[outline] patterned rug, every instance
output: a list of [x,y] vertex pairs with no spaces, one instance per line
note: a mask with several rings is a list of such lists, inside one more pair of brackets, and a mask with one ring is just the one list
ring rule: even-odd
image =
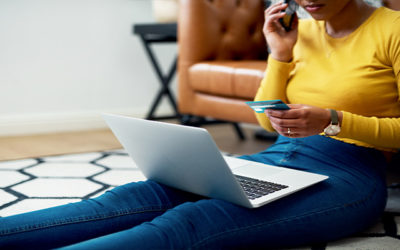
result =
[[[12,215],[95,197],[116,186],[134,181],[145,180],[145,178],[137,168],[134,163],[123,150],[67,155],[11,161],[0,162],[0,217]],[[364,232],[342,240],[321,245],[306,247],[302,249],[368,249],[400,249],[400,185],[393,185],[388,188],[389,192],[389,198],[386,210],[382,217],[380,222]]]

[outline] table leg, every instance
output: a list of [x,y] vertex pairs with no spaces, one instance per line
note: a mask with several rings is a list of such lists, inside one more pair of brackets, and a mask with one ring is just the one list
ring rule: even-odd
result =
[[[177,58],[176,56],[166,76],[162,72],[158,62],[155,57],[153,52],[150,47],[149,44],[143,36],[142,41],[148,56],[149,56],[152,66],[155,71],[161,85],[161,88],[158,93],[151,106],[150,110],[145,118],[150,120],[163,119],[177,118],[180,116],[175,99],[169,87],[172,79],[176,71],[177,65]],[[155,117],[154,114],[163,96],[167,96],[170,103],[174,110],[176,116],[159,117]]]

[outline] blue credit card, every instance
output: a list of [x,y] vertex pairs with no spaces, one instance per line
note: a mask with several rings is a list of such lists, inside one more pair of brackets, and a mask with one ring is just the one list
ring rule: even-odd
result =
[[280,100],[271,100],[267,101],[254,101],[244,102],[248,105],[256,112],[259,113],[264,113],[265,109],[285,110],[290,109],[290,107]]

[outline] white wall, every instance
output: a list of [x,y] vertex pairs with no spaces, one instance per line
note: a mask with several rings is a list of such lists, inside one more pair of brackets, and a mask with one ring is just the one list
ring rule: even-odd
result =
[[[111,112],[144,117],[160,86],[138,37],[132,33],[132,24],[154,22],[150,0],[0,0],[0,135],[14,135],[96,128],[105,126],[100,117],[100,112]],[[157,45],[154,48],[165,72],[177,51],[177,44]],[[169,103],[164,102],[158,113],[172,114]],[[172,87],[176,90],[176,78]]]

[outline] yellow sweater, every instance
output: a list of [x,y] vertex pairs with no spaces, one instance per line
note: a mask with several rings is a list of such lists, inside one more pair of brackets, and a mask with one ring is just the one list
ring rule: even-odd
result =
[[[311,105],[323,108],[329,108],[343,111],[342,131],[333,138],[365,147],[372,147],[383,150],[391,151],[400,147],[400,48],[400,12],[393,11],[383,7],[376,10],[361,26],[348,36],[337,39],[333,38],[326,34],[324,22],[311,19],[300,21],[298,39],[293,52],[293,62],[285,63],[269,58],[266,74],[255,97],[256,101],[276,99],[281,99],[286,102]],[[265,114],[257,114],[258,121],[267,130],[273,130]]]

